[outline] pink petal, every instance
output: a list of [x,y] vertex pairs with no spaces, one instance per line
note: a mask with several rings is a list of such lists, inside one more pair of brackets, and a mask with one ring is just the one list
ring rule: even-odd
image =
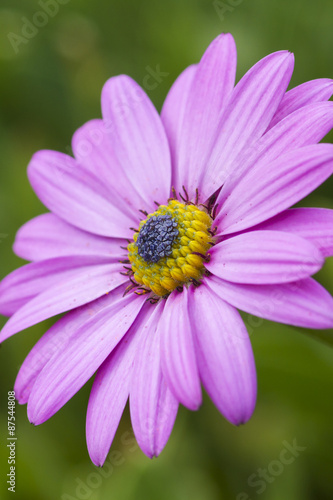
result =
[[172,162],[172,185],[174,186],[178,174],[177,172],[179,144],[181,142],[184,118],[185,114],[186,106],[191,85],[196,71],[197,65],[193,65],[186,68],[179,76],[171,87],[164,102],[161,113],[161,118],[168,138]]
[[252,169],[257,168],[261,165],[263,169],[269,163],[280,158],[281,155],[304,146],[318,143],[331,129],[333,125],[333,103],[315,103],[304,107],[296,111],[289,115],[253,144],[241,155],[228,171],[224,168],[226,180],[216,201],[222,206],[234,189],[244,176]]
[[66,329],[58,331],[63,326],[67,319],[67,315],[62,318],[42,336],[29,353],[21,366],[15,381],[14,389],[16,398],[20,404],[25,404],[28,400],[34,384],[38,376],[44,367],[51,358],[68,340],[68,333]]
[[229,101],[235,83],[235,79],[237,59],[235,42],[231,34],[222,34],[213,41],[205,52],[196,69],[192,85],[190,89],[182,124],[181,134],[178,140],[177,169],[176,175],[172,180],[177,192],[182,190],[182,185],[186,186],[190,198],[195,199],[196,187],[201,193],[202,178],[205,174],[206,164],[216,137],[221,117]]
[[130,227],[138,222],[135,218],[130,218],[120,207],[126,203],[119,198],[110,197],[102,183],[97,180],[89,171],[81,166],[72,157],[53,151],[40,151],[33,156],[28,168],[28,177],[35,192],[46,207],[67,222],[92,233],[112,237],[127,238],[131,237]]
[[34,384],[28,403],[28,417],[31,422],[37,425],[44,422],[60,409],[90,378],[126,333],[137,316],[146,298],[131,295],[124,298],[120,296],[118,300],[111,300],[109,307],[105,307],[94,317],[78,328],[68,341],[51,359],[44,368]]
[[265,230],[284,231],[296,234],[310,241],[318,248],[325,257],[333,256],[333,210],[322,208],[297,208],[293,209],[289,209],[266,221],[253,228],[259,230]]
[[162,370],[166,380],[167,384],[179,402],[192,410],[197,410],[202,401],[200,382],[195,353],[191,327],[188,309],[188,294],[185,286],[182,293],[174,292],[168,297],[158,328],[161,339],[161,356]]
[[92,461],[98,466],[102,466],[105,460],[111,445],[129,395],[130,383],[132,376],[135,357],[139,355],[138,346],[139,341],[144,331],[144,325],[153,309],[147,304],[142,309],[140,313],[125,336],[104,362],[98,370],[91,391],[87,412],[86,433],[88,450]]
[[156,305],[152,314],[145,325],[145,332],[144,336],[141,340],[139,348],[140,355],[136,357],[130,391],[130,407],[131,419],[134,433],[138,443],[143,452],[150,458],[159,454],[165,446],[171,432],[176,416],[178,408],[178,402],[168,387],[162,373],[160,363],[160,337],[157,331],[158,322],[163,310],[164,305],[163,300]]
[[0,343],[9,337],[18,332],[51,317],[75,308],[92,301],[103,295],[108,293],[126,281],[126,277],[121,275],[122,265],[118,263],[107,264],[81,267],[63,280],[54,284],[51,288],[48,288],[32,299],[17,311],[7,322],[0,334]]
[[201,379],[207,392],[218,409],[231,423],[238,425],[247,421],[253,413],[256,399],[256,377],[254,360],[250,341],[244,324],[238,312],[231,306],[219,298],[208,286],[208,279],[206,283],[197,288],[191,287],[189,291],[189,311],[195,335],[197,358]]
[[284,232],[266,230],[268,231],[253,231],[235,236],[215,245],[209,252],[211,259],[205,266],[211,273],[222,279],[239,283],[262,284],[270,284],[296,281],[316,273],[323,265],[324,259],[317,247],[308,241],[296,235]]
[[223,205],[215,221],[223,234],[228,234],[246,229],[272,217],[293,205],[310,193],[333,173],[333,146],[329,144],[320,144],[304,147],[287,153],[269,164],[262,162],[258,164],[244,176],[239,182]]
[[318,79],[316,80],[308,81],[288,91],[283,98],[269,126],[268,130],[274,126],[289,114],[302,107],[311,103],[317,102],[326,101],[333,95],[333,81],[329,79]]
[[275,285],[246,285],[225,281],[213,276],[209,277],[209,286],[220,298],[228,302],[235,307],[254,315],[270,320],[278,322],[307,328],[322,329],[333,328],[333,299],[329,293],[319,284],[311,278],[306,279],[290,283]]
[[35,218],[29,221],[20,228],[16,236],[14,247],[14,252],[22,258],[32,261],[39,261],[52,258],[66,256],[97,256],[117,260],[121,259],[124,251],[120,246],[127,246],[126,240],[102,237],[81,230],[67,223],[52,213],[46,213]]
[[103,182],[110,195],[112,200],[114,196],[118,200],[120,199],[126,202],[121,204],[122,211],[137,218],[138,210],[145,208],[145,202],[132,184],[128,180],[120,164],[119,163],[112,147],[112,123],[108,128],[103,121],[95,119],[88,122],[76,131],[72,140],[72,146],[75,157],[77,161],[88,169]]
[[291,77],[294,62],[293,55],[285,51],[271,54],[260,61],[248,71],[236,86],[233,92],[227,108],[221,119],[219,134],[206,167],[205,184],[201,189],[202,199],[206,199],[216,191],[225,181],[236,159],[264,134],[285,92]]
[[129,77],[123,75],[109,79],[102,90],[102,109],[105,125],[110,132],[111,145],[118,162],[121,166],[130,184],[132,184],[146,202],[145,211],[155,211],[154,200],[164,204],[169,196],[171,185],[171,166],[170,155],[167,138],[159,116],[151,102],[141,87]]
[[[29,353],[21,366],[16,379],[14,388],[16,397],[20,404],[25,404],[28,400],[34,384],[39,374],[47,363],[69,340],[72,335],[83,325],[90,320],[101,310],[110,304],[111,296],[116,293],[111,291],[111,294],[86,305],[80,307],[68,313],[59,320],[42,336]],[[117,295],[120,292],[116,291]]]
[[90,256],[78,256],[77,258],[69,257],[62,257],[25,265],[15,270],[2,280],[0,286],[0,313],[6,316],[10,316],[34,297],[49,288],[53,287],[58,283],[71,278],[81,271],[82,267],[85,268],[92,265],[105,263],[105,258]]

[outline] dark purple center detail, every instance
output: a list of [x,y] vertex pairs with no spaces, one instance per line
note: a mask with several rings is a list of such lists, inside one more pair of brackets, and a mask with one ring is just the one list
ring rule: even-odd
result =
[[136,242],[138,249],[138,254],[147,262],[151,262],[155,263],[164,257],[170,256],[172,252],[172,246],[175,239],[178,236],[179,232],[177,228],[177,222],[169,215],[159,215],[157,216],[153,216],[149,219],[147,221],[141,229]]

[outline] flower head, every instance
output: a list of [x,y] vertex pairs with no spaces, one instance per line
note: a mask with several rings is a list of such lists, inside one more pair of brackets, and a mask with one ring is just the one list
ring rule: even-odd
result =
[[290,208],[328,178],[333,170],[333,145],[317,144],[333,126],[333,103],[327,102],[333,91],[333,81],[324,79],[311,81],[286,92],[293,69],[293,56],[285,50],[271,54],[254,65],[235,86],[236,52],[233,36],[226,34],[214,39],[198,65],[187,68],[174,83],[159,115],[142,89],[126,75],[112,78],[105,84],[102,95],[102,119],[88,122],[74,134],[72,145],[74,157],[52,151],[40,151],[33,156],[27,172],[33,188],[50,212],[29,221],[18,232],[13,250],[30,262],[3,279],[0,290],[0,312],[10,317],[0,335],[1,341],[24,329],[61,313],[66,313],[40,339],[24,361],[14,387],[19,403],[28,403],[28,417],[35,425],[44,422],[62,407],[96,372],[87,410],[87,445],[93,463],[103,465],[128,398],[134,433],[141,448],[150,457],[159,454],[168,440],[180,402],[193,411],[202,404],[201,383],[223,416],[235,425],[247,422],[254,409],[256,397],[255,366],[248,333],[237,309],[279,322],[310,328],[329,328],[333,326],[333,300],[329,293],[310,277],[322,267],[325,258],[333,254],[333,212],[315,208]]

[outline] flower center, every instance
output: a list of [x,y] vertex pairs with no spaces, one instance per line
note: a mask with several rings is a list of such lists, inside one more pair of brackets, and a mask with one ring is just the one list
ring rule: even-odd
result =
[[128,246],[128,256],[133,274],[133,278],[137,284],[142,286],[143,291],[152,291],[159,296],[165,296],[178,287],[187,283],[200,280],[205,270],[203,263],[206,259],[206,253],[214,242],[211,229],[212,219],[208,213],[193,204],[180,202],[173,199],[166,205],[160,205],[157,210],[140,223],[139,230],[134,236],[133,241]]
[[138,254],[147,262],[158,262],[161,258],[172,255],[172,246],[175,239],[179,234],[177,227],[178,225],[177,221],[170,215],[164,214],[166,215],[154,215],[148,219],[141,229],[137,238],[136,243],[138,250]]

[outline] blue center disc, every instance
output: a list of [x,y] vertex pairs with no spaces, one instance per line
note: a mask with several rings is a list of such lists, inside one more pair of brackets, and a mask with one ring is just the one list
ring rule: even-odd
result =
[[136,242],[138,253],[146,262],[151,262],[155,263],[164,257],[170,256],[172,252],[172,246],[175,239],[178,236],[179,232],[177,228],[177,222],[169,215],[159,215],[157,216],[153,216],[149,218],[140,231]]

